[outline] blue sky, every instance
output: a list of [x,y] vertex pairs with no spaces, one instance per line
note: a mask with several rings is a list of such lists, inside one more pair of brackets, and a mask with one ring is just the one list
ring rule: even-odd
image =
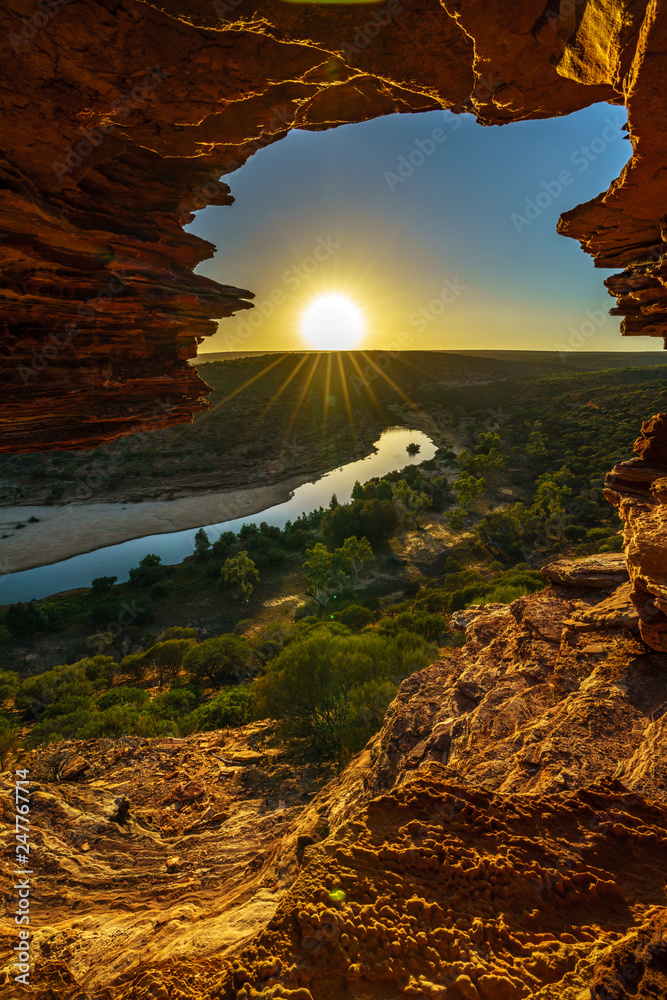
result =
[[613,303],[602,283],[610,271],[597,269],[576,242],[555,233],[559,214],[606,189],[632,153],[621,127],[626,119],[625,108],[599,105],[563,118],[483,128],[470,116],[439,112],[393,116],[322,132],[293,131],[279,143],[260,150],[239,170],[226,177],[236,201],[232,207],[209,207],[199,212],[190,230],[214,243],[219,249],[197,269],[219,281],[252,289],[261,309],[222,321],[217,334],[202,345],[203,351],[306,349],[299,318],[314,298],[334,292],[352,300],[362,311],[365,327],[361,348],[562,350],[582,328],[592,334],[585,339],[585,350],[652,350],[660,345],[648,338],[620,338],[618,319],[606,315]]

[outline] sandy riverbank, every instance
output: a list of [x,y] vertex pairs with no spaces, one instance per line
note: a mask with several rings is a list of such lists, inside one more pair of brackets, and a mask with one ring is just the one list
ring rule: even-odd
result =
[[[11,573],[49,564],[106,546],[149,535],[185,530],[254,514],[287,500],[302,481],[301,476],[290,480],[258,488],[189,496],[166,501],[147,501],[139,503],[103,502],[75,502],[64,505],[38,506],[16,506],[0,508],[0,534],[9,536],[0,540],[0,574]],[[28,523],[31,516],[38,518],[38,523]],[[17,523],[23,523],[25,527],[17,530]]]

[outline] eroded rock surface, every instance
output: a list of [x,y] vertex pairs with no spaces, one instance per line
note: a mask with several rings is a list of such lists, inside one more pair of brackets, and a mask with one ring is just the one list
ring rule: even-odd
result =
[[637,611],[642,638],[653,649],[667,652],[667,414],[658,414],[643,424],[641,437],[635,442],[634,449],[638,457],[617,465],[606,478],[605,497],[616,506],[625,525],[624,536],[624,552],[632,588],[631,599]]
[[[633,629],[590,618],[584,631],[576,624],[609,600],[601,588],[550,585],[545,591],[512,602],[468,609],[457,616],[468,642],[402,683],[381,730],[341,774],[322,787],[323,776],[286,758],[269,723],[178,739],[99,741],[56,745],[25,755],[33,778],[34,852],[40,863],[35,883],[34,984],[29,995],[39,1000],[139,1000],[222,997],[231,1000],[438,996],[450,1000],[538,997],[551,1000],[591,1000],[585,989],[596,982],[595,1000],[631,996],[657,999],[667,995],[664,937],[667,819],[667,655],[649,652]],[[12,899],[11,857],[14,832],[9,774],[3,775],[3,890]]]
[[249,306],[250,293],[194,275],[193,268],[214,251],[210,244],[182,231],[198,208],[231,203],[229,187],[218,179],[294,128],[323,129],[391,113],[441,109],[473,113],[485,125],[566,114],[600,101],[627,103],[634,157],[607,193],[564,216],[562,231],[579,239],[600,265],[628,267],[609,282],[629,334],[665,335],[667,311],[662,267],[667,129],[663,128],[666,25],[662,5],[638,0],[596,0],[547,6],[540,0],[457,2],[394,0],[380,6],[287,4],[276,0],[160,0],[156,2],[89,0],[51,5],[45,12],[28,0],[8,0],[0,14],[6,56],[3,62],[3,140],[0,158],[0,325],[2,330],[0,450],[86,447],[124,434],[186,420],[200,407],[207,388],[187,361],[220,319]]

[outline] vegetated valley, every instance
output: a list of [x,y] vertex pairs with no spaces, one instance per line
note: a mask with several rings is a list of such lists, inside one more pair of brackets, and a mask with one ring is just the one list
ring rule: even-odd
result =
[[[439,448],[434,458],[355,485],[351,499],[305,513],[283,528],[249,524],[215,538],[199,530],[191,557],[171,567],[148,550],[123,584],[101,575],[88,588],[3,607],[0,628],[0,768],[19,758],[31,775],[32,836],[43,863],[59,875],[37,902],[40,996],[77,997],[83,980],[96,1000],[156,997],[311,1000],[329,993],[338,998],[362,974],[376,996],[520,999],[547,982],[572,1000],[591,982],[606,990],[619,962],[661,995],[659,886],[667,813],[639,797],[628,821],[629,788],[661,798],[667,778],[653,745],[665,688],[664,656],[643,646],[629,599],[618,517],[601,492],[605,472],[630,455],[639,424],[667,402],[667,381],[663,367],[564,370],[553,361],[510,368],[495,360],[433,358],[428,382],[411,357],[389,383],[378,375],[353,410],[363,445],[390,423],[426,430]],[[195,424],[90,452],[4,460],[11,503],[50,492],[53,504],[72,502],[79,465],[129,493],[138,468],[160,468],[174,489],[193,490],[197,462],[209,455],[216,483],[234,483],[224,451],[246,447],[229,427],[226,405],[258,386],[263,357],[210,366],[224,384]],[[322,399],[289,358],[293,379],[263,387],[263,400],[293,392],[303,402],[291,432],[307,451],[313,474],[355,456],[356,443],[335,404],[327,426],[312,419]],[[257,460],[268,462],[286,428],[268,420]],[[611,828],[618,851],[602,843]]]

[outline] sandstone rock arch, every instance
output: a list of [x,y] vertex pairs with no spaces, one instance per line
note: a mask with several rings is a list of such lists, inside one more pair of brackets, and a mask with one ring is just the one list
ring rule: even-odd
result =
[[445,108],[471,112],[486,125],[566,114],[601,100],[627,104],[634,157],[609,191],[563,216],[560,231],[577,238],[600,265],[626,268],[610,282],[627,334],[666,335],[667,310],[661,278],[665,189],[661,91],[665,26],[661,3],[626,0],[521,0],[517,3],[391,0],[385,3],[339,6],[244,0],[54,0],[42,8],[30,0],[9,0],[0,16],[4,41],[3,138],[0,160],[1,358],[0,451],[85,447],[125,434],[186,420],[201,407],[206,387],[188,361],[219,318],[250,306],[251,293],[192,274],[194,266],[214,252],[210,244],[182,231],[196,209],[233,200],[220,176],[293,128],[324,129],[389,113]]

